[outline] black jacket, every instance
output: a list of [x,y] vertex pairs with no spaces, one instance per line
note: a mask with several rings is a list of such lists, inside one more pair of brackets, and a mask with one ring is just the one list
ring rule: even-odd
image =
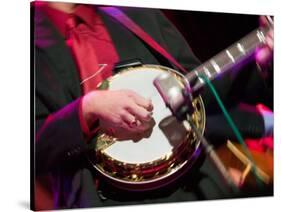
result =
[[[36,118],[35,165],[36,175],[40,175],[50,173],[54,176],[56,189],[60,195],[57,196],[56,207],[76,207],[99,206],[106,204],[98,200],[92,178],[92,173],[85,164],[82,155],[89,147],[84,139],[79,120],[79,101],[81,96],[81,92],[79,84],[79,75],[71,54],[62,37],[45,15],[39,8],[32,8],[32,12],[34,35],[34,65],[35,87],[35,112]],[[194,56],[189,46],[181,35],[159,10],[149,9],[142,9],[122,8],[122,10],[138,24],[183,65],[187,70],[191,70],[200,64],[199,60]],[[167,60],[152,50],[141,40],[110,17],[98,11],[107,28],[119,55],[120,61],[138,58],[145,64],[160,64],[174,68]],[[233,81],[230,76],[226,76],[224,80],[221,80],[215,83],[219,89],[222,97],[224,98],[228,96]],[[261,118],[254,116],[262,130],[263,127]],[[208,94],[203,94],[208,97],[206,99],[207,104],[211,105]],[[181,196],[171,200],[181,200]],[[112,205],[119,204],[113,201]],[[213,198],[218,198],[217,193]],[[191,196],[186,199],[193,199]]]
[[[37,171],[48,170],[61,161],[81,152],[87,148],[86,144],[83,140],[83,135],[79,124],[78,109],[81,92],[79,85],[79,75],[70,52],[63,39],[55,29],[43,13],[36,9],[35,14],[35,30],[34,34],[35,42],[35,57],[36,119],[36,157]],[[137,23],[189,70],[195,68],[199,63],[184,39],[165,17],[161,14],[159,10],[153,10],[129,9],[125,8],[124,11]],[[114,20],[103,13],[99,13],[108,29],[119,56],[120,61],[124,61],[137,58],[142,60],[143,64],[160,64],[170,66],[172,65],[152,50],[142,41]],[[60,113],[60,109],[64,107],[68,107],[68,114]],[[46,118],[51,115],[46,123]]]

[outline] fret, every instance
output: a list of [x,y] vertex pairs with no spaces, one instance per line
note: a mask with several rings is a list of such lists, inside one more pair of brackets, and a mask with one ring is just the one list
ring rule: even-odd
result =
[[261,43],[265,43],[266,40],[263,32],[261,31],[257,31],[257,36],[259,40]]
[[242,44],[238,42],[236,46],[237,46],[238,50],[244,55],[246,54],[246,52]]
[[204,73],[209,77],[207,78],[211,78],[212,75],[208,68],[205,66],[203,66]]
[[226,52],[227,51],[223,51],[215,56],[214,58],[213,56],[213,59],[220,68],[220,72],[223,72],[229,65],[233,65],[233,62],[234,58],[229,50],[228,49],[228,53],[233,57],[231,59],[229,56]]
[[215,59],[211,59],[210,62],[211,64],[214,68],[217,73],[220,73],[221,71],[221,70],[220,66],[216,63]]
[[237,44],[235,45],[234,45],[228,48],[229,53],[230,53],[233,58],[233,60],[230,61],[234,64],[233,65],[235,64],[232,62],[234,60],[236,64],[237,61],[238,62],[241,57],[244,57],[245,54],[243,53],[247,53],[241,49],[244,49],[242,48],[241,47],[241,45],[239,49],[238,44]]
[[235,60],[233,56],[228,49],[225,51],[227,55],[232,62],[233,63],[235,63]]
[[240,42],[243,46],[248,54],[252,52],[259,46],[263,44],[264,44],[265,40],[265,35],[268,30],[267,28],[263,28],[255,30],[243,39],[240,40]]
[[199,76],[199,75],[198,71],[195,70],[194,72],[198,79],[201,84],[204,84],[204,82]]

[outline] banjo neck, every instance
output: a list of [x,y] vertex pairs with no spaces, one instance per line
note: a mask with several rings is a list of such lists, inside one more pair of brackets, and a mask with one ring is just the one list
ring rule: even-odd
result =
[[198,76],[203,75],[209,79],[212,80],[216,78],[220,75],[236,67],[236,66],[245,62],[254,55],[256,49],[264,44],[266,39],[266,35],[270,29],[268,25],[267,27],[261,27],[256,29],[235,43],[208,60],[186,75],[187,79],[191,79],[191,83],[195,78],[195,83],[193,83],[192,90],[195,92],[204,86],[205,82]]

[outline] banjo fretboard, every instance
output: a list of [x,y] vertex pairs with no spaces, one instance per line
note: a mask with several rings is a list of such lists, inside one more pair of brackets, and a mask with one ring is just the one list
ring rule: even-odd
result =
[[196,91],[204,85],[204,81],[197,76],[202,75],[202,74],[212,80],[221,74],[233,68],[238,64],[244,61],[248,58],[252,56],[258,47],[265,43],[266,35],[270,28],[268,27],[262,27],[253,31],[237,42],[219,53],[186,75],[188,79],[194,79],[194,78],[198,79],[194,85],[192,91]]

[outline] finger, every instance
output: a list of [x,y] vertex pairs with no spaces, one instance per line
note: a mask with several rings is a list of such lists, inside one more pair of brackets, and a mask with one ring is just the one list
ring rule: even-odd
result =
[[129,124],[127,125],[129,125],[136,122],[135,117],[135,116],[130,113],[126,111],[122,116],[123,121],[127,123]]
[[121,134],[126,137],[130,137],[135,135],[138,134],[142,133],[148,130],[146,126],[145,128],[141,123],[142,122],[138,121],[139,122],[137,127],[132,128],[125,124],[121,125],[122,126],[118,128],[122,130],[119,130],[119,135]]
[[270,35],[266,37],[266,43],[268,47],[272,50],[274,45],[273,41],[273,37],[270,37]]
[[268,20],[267,22],[266,16],[260,16],[259,18],[259,22],[261,26],[265,26],[268,25]]
[[269,50],[273,50],[274,44],[273,45],[273,40],[271,39],[267,39],[267,46],[271,49]]
[[152,100],[151,99],[147,100],[149,101],[149,105],[146,109],[151,112],[152,112],[154,108],[152,102]]
[[272,40],[274,36],[274,31],[273,30],[269,30],[268,34],[267,32],[267,36],[269,36]]
[[117,127],[120,129],[122,129],[123,133],[126,133],[127,130],[128,134],[130,132],[135,132],[136,130],[136,129],[131,127],[128,123],[124,122],[123,122]]
[[153,128],[152,127],[148,122],[142,122],[144,123],[140,123],[137,128],[138,131],[143,133],[147,131],[149,131]]
[[139,119],[141,121],[150,121],[151,119],[151,112],[148,111],[144,108],[135,103],[133,103],[129,105],[128,110],[130,113],[136,117],[136,119]]
[[272,51],[268,48],[270,47],[265,47],[261,49],[257,52],[256,56],[256,60],[259,64],[263,66],[264,65],[266,64],[271,57],[272,55]]
[[150,111],[154,110],[153,109],[152,101],[145,98],[141,96],[134,92],[130,91],[129,94],[129,96],[133,98],[136,104],[138,104],[138,105],[143,107],[147,110]]
[[123,120],[128,126],[129,128],[133,128],[137,127],[139,123],[136,119],[136,117],[127,111],[125,111],[121,116]]
[[133,97],[136,103],[140,106],[146,109],[147,111],[152,112],[153,110],[153,105],[151,100],[150,99],[146,99],[142,97],[136,95],[136,96]]

